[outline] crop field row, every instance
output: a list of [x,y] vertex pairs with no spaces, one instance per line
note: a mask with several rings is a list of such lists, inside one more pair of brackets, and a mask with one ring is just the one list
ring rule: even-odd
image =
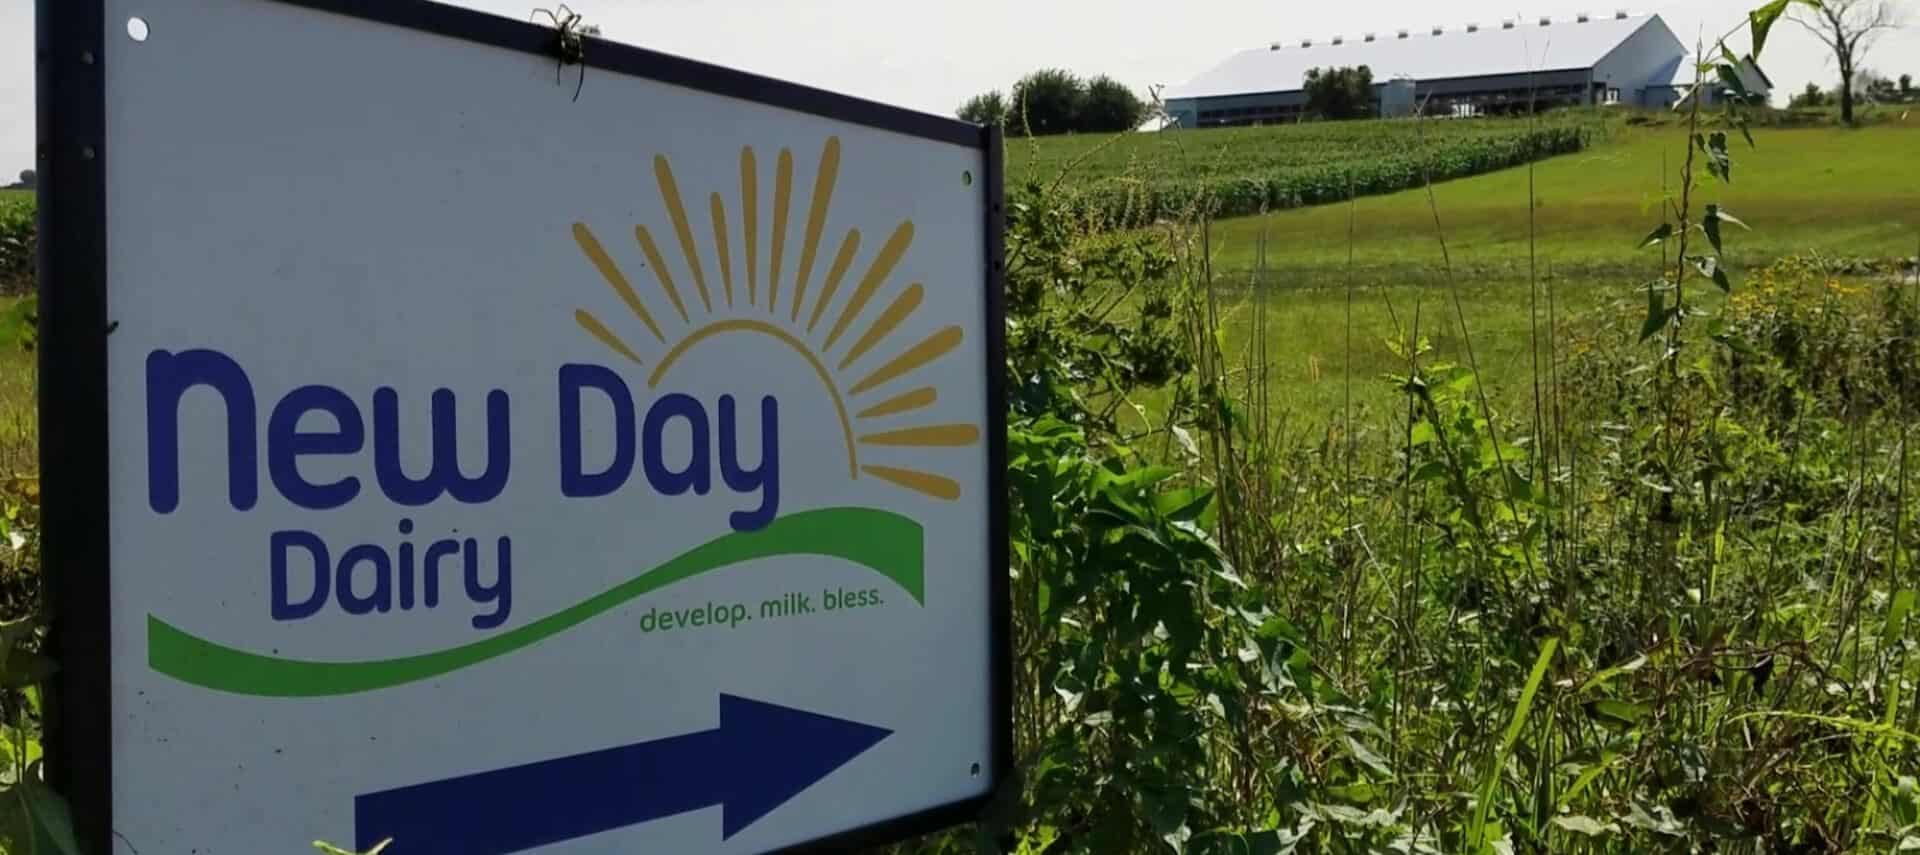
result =
[[1604,126],[1590,115],[1564,114],[1532,122],[1517,120],[1428,121],[1394,120],[1215,129],[1108,137],[1061,137],[1010,142],[1008,154],[1014,179],[1047,181],[1064,174],[1063,188],[1076,208],[1108,225],[1135,226],[1198,211],[1203,200],[1211,216],[1228,217],[1295,208],[1406,189],[1424,183],[1487,173],[1545,157],[1582,151]]

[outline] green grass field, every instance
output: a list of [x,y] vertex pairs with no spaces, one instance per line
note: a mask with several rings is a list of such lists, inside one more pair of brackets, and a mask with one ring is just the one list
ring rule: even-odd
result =
[[[1920,208],[1920,126],[1889,125],[1856,130],[1814,128],[1761,131],[1755,148],[1736,146],[1732,185],[1707,184],[1696,198],[1719,203],[1753,229],[1729,236],[1729,260],[1735,264],[1806,252],[1882,258],[1914,255]],[[1657,268],[1657,252],[1648,249],[1637,262],[1631,247],[1658,221],[1657,207],[1665,193],[1677,193],[1685,154],[1684,131],[1665,129],[1624,129],[1586,152],[1544,160],[1534,168],[1534,222],[1539,268],[1612,274]],[[1528,258],[1528,169],[1518,168],[1435,185],[1434,196],[1456,269],[1525,276]],[[1260,233],[1269,235],[1269,263],[1286,270],[1321,271],[1346,265],[1349,210],[1343,204],[1218,222],[1214,235],[1222,268],[1248,268]],[[1424,189],[1359,199],[1352,211],[1357,265],[1431,274],[1441,262],[1433,215]]]
[[[1468,334],[1485,383],[1497,399],[1518,405],[1531,393],[1533,324],[1529,274],[1528,169],[1521,167],[1434,185],[1432,207],[1424,189],[1360,198],[1354,205],[1336,204],[1216,221],[1209,232],[1216,286],[1224,291],[1230,349],[1246,352],[1253,325],[1252,284],[1258,243],[1266,235],[1265,297],[1268,389],[1273,406],[1319,417],[1344,406],[1350,378],[1355,400],[1368,407],[1393,397],[1382,377],[1396,366],[1385,342],[1419,313],[1437,358],[1465,363]],[[1758,129],[1754,148],[1736,144],[1732,185],[1715,185],[1700,166],[1701,187],[1694,203],[1719,202],[1753,230],[1729,229],[1725,245],[1738,290],[1746,273],[1786,255],[1818,253],[1836,257],[1883,259],[1910,257],[1920,251],[1920,141],[1920,122],[1887,123],[1855,131],[1828,127]],[[1533,169],[1533,268],[1539,272],[1539,322],[1557,317],[1561,335],[1584,335],[1605,324],[1636,325],[1645,305],[1642,289],[1662,264],[1657,250],[1633,248],[1659,219],[1663,166],[1670,190],[1677,187],[1686,136],[1677,127],[1615,127],[1586,152],[1543,160]],[[1692,299],[1709,308],[1722,298],[1711,286],[1691,289]],[[1455,275],[1448,278],[1434,219],[1436,207]],[[1349,275],[1353,284],[1351,353],[1347,336]]]
[[0,297],[0,478],[37,472],[37,407],[35,354],[22,345],[32,323],[31,302],[23,298]]

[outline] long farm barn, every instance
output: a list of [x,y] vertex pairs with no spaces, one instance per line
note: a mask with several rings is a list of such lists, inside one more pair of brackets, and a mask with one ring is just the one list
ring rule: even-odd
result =
[[[1616,105],[1662,108],[1685,100],[1693,87],[1693,62],[1682,42],[1658,15],[1632,16],[1622,12],[1601,19],[1583,14],[1567,22],[1545,17],[1532,21],[1508,20],[1487,28],[1473,23],[1459,29],[1437,26],[1420,33],[1407,30],[1320,41],[1307,38],[1244,51],[1168,93],[1166,103],[1171,124],[1183,128],[1238,126],[1296,121],[1310,114],[1304,82],[1310,70],[1366,66],[1372,72],[1375,110],[1383,117],[1415,114],[1465,117],[1578,105]],[[1741,71],[1747,90],[1765,95],[1771,84],[1749,61]],[[1725,95],[1717,80],[1705,93],[1709,104]]]

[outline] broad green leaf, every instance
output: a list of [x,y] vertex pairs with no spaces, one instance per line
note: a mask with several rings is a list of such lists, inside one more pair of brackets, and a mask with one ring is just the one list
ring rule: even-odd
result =
[[0,688],[11,689],[43,683],[58,669],[54,660],[40,653],[24,650],[15,650],[8,656],[4,668],[0,670]]
[[52,843],[55,851],[60,855],[79,855],[80,850],[67,804],[62,797],[41,781],[37,762],[34,768],[30,769],[28,778],[20,782],[18,790],[30,813],[37,833]]
[[1588,714],[1594,718],[1599,720],[1629,727],[1638,723],[1644,714],[1644,709],[1637,705],[1617,700],[1604,699],[1591,702],[1585,706]]
[[1590,837],[1595,837],[1618,833],[1620,828],[1614,822],[1603,822],[1584,815],[1559,815],[1551,820],[1552,824],[1562,829]]
[[1154,496],[1154,502],[1160,514],[1171,520],[1184,521],[1198,518],[1208,507],[1214,495],[1214,490],[1207,486],[1193,486],[1173,490]]
[[1914,607],[1916,596],[1915,590],[1908,589],[1900,591],[1892,598],[1881,636],[1881,649],[1890,648],[1904,629],[1906,619]]
[[1256,635],[1260,640],[1269,641],[1283,640],[1298,644],[1302,641],[1303,637],[1297,627],[1285,618],[1277,615],[1268,618],[1257,630]]
[[1722,239],[1716,205],[1709,204],[1706,208],[1706,212],[1701,223],[1702,230],[1717,253],[1723,253]]
[[1749,12],[1751,43],[1751,53],[1756,59],[1761,55],[1771,29],[1787,8],[1791,0],[1773,0],[1764,6]]
[[1732,285],[1731,281],[1717,257],[1711,256],[1693,256],[1688,259],[1701,275],[1710,279],[1725,292],[1730,292]]
[[1351,736],[1344,737],[1350,752],[1356,761],[1379,775],[1388,778],[1393,777],[1393,773],[1385,757],[1376,752]]
[[1664,329],[1671,316],[1664,302],[1664,292],[1649,286],[1647,313],[1640,334],[1639,341],[1644,342]]
[[1716,71],[1722,84],[1743,100],[1748,96],[1748,90],[1735,65],[1721,64],[1716,66]]

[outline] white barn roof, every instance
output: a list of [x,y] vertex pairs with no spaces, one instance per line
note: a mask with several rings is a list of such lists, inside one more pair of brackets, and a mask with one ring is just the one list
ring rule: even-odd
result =
[[1179,99],[1300,90],[1307,72],[1313,68],[1368,66],[1376,83],[1402,77],[1423,80],[1470,77],[1592,67],[1639,29],[1658,19],[1657,15],[1618,17],[1598,15],[1583,23],[1567,18],[1541,27],[1539,18],[1518,20],[1507,30],[1499,20],[1470,33],[1465,26],[1449,26],[1437,37],[1427,28],[1412,31],[1404,39],[1394,30],[1376,34],[1374,42],[1350,35],[1339,45],[1318,37],[1306,48],[1298,40],[1238,53],[1223,64],[1168,92],[1166,98]]

